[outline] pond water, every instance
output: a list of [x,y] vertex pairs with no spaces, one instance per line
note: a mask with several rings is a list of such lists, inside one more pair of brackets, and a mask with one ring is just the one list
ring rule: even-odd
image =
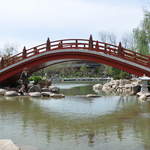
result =
[[101,93],[101,97],[95,98],[87,98],[82,95],[93,93],[91,85],[85,84],[59,84],[58,86],[62,88],[61,92],[68,96],[62,99],[40,98],[18,97],[14,98],[4,97],[0,97],[0,139],[11,139],[18,145],[27,150],[150,150],[150,103],[142,103],[138,101],[136,97],[106,96]]

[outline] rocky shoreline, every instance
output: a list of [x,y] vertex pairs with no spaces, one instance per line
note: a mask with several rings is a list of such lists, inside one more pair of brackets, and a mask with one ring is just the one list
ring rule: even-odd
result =
[[120,80],[111,80],[111,81],[104,84],[105,85],[100,84],[96,84],[93,86],[93,90],[97,93],[101,92],[102,91],[106,93],[107,94],[123,95],[127,96],[136,95],[138,96],[140,100],[150,100],[150,92],[141,92],[142,82],[141,80],[130,80],[122,79]]
[[41,87],[38,85],[33,85],[29,88],[28,93],[22,93],[24,94],[19,93],[17,89],[7,88],[1,88],[0,91],[0,96],[6,96],[10,97],[15,96],[23,96],[38,97],[44,97],[59,98],[63,98],[65,97],[64,94],[60,94],[59,91],[60,89],[59,88],[55,86],[51,86],[43,88],[39,88]]

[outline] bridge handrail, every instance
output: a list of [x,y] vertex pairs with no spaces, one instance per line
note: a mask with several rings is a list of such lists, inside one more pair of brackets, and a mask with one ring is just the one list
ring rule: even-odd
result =
[[[64,39],[62,40],[50,41],[50,50],[54,50],[62,48],[63,49],[72,48],[81,49],[79,48],[88,49],[94,51],[104,52],[104,53],[122,58],[128,60],[141,64],[145,66],[150,67],[150,56],[143,55],[134,51],[121,47],[111,44],[103,42],[92,40],[92,47],[90,47],[89,42],[90,44],[90,40],[86,39]],[[44,43],[31,48],[30,48],[26,50],[26,56],[24,56],[23,52],[21,52],[13,56],[12,56],[5,60],[3,66],[1,64],[1,69],[6,67],[10,65],[18,62],[22,60],[44,52],[47,51],[47,43]],[[121,50],[118,49],[121,48]]]

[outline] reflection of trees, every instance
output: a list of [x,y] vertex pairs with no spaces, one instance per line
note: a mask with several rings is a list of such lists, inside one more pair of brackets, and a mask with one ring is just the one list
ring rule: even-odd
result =
[[140,114],[137,118],[135,118],[134,122],[135,120],[134,127],[133,127],[136,137],[136,138],[141,139],[143,144],[144,150],[149,150],[150,148],[150,141],[149,143],[150,137],[150,103],[144,103],[140,105],[141,109]]
[[92,146],[94,145],[94,141],[95,133],[92,129],[90,132],[89,130],[87,134],[88,138],[88,142],[89,146],[93,147]]
[[[95,140],[95,136],[100,135],[105,139],[106,143],[110,134],[116,132],[118,139],[122,140],[124,136],[124,130],[128,130],[128,128],[135,130],[135,133],[140,134],[144,142],[146,147],[150,148],[149,143],[150,128],[149,123],[150,125],[150,119],[145,119],[137,118],[142,111],[141,106],[136,100],[130,100],[128,96],[128,98],[120,97],[117,107],[119,107],[118,111],[112,113],[97,117],[93,118],[87,118],[75,120],[67,118],[66,116],[62,116],[48,110],[48,111],[41,107],[38,103],[34,103],[34,101],[29,98],[19,97],[8,100],[3,97],[0,100],[0,112],[1,118],[10,115],[17,114],[17,117],[21,118],[24,124],[23,123],[24,133],[28,126],[32,127],[35,132],[39,129],[45,130],[44,131],[47,141],[50,141],[52,136],[55,132],[59,133],[60,140],[63,140],[63,137],[67,134],[74,136],[76,141],[84,136],[86,136],[88,140],[89,146],[93,146]],[[148,104],[146,112],[149,112],[149,106]]]
[[[129,112],[128,118],[129,117],[133,116],[130,125],[130,127],[134,130],[135,136],[137,139],[141,139],[141,140],[143,144],[144,150],[148,150],[150,149],[150,145],[149,141],[150,137],[150,103],[147,103],[139,104],[139,102],[137,101],[134,102],[134,101],[130,99],[132,97],[125,97],[125,100],[124,97],[121,97],[120,101],[118,102],[118,106],[123,106],[123,109],[122,107],[121,111],[125,111]],[[118,132],[118,137],[120,134],[120,138],[121,140],[122,133]],[[119,124],[119,129],[123,131],[123,129],[122,130],[120,125]],[[130,104],[133,103],[133,105]],[[123,128],[123,126],[121,127]]]

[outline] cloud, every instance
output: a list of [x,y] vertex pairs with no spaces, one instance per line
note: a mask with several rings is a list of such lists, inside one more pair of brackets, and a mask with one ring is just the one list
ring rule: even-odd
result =
[[125,32],[131,31],[134,27],[138,26],[143,14],[142,11],[142,6],[130,4],[130,0],[128,3],[119,3],[115,0],[116,3],[105,1],[87,0],[89,1],[81,0],[25,0],[19,1],[21,0],[17,0],[9,1],[11,0],[6,0],[1,2],[0,9],[0,20],[1,24],[0,33],[1,31],[0,39],[4,39],[0,43],[1,46],[3,41],[10,39],[16,41],[27,43],[36,41],[38,42],[42,39],[46,38],[50,35],[54,38],[67,38],[67,36],[72,37],[77,37],[81,38],[86,36],[92,33],[96,35],[99,31],[110,31],[115,33],[119,36]]

